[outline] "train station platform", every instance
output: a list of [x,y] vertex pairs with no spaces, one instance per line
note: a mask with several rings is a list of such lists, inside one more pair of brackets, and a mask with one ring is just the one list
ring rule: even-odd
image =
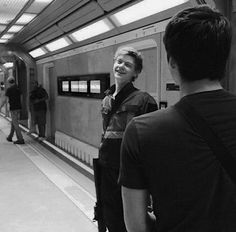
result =
[[84,175],[67,163],[62,160],[39,141],[23,132],[25,143],[24,145],[16,145],[5,140],[10,130],[10,121],[0,115],[0,210],[0,232],[84,232],[93,232],[97,231],[97,226],[93,220],[93,210],[95,199],[95,193],[94,184],[92,180]]

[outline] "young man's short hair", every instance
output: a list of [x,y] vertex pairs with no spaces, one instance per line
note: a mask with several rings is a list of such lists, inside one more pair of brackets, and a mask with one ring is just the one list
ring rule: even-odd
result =
[[212,9],[207,5],[186,9],[180,12],[171,19],[166,28],[166,31],[163,39],[167,53],[167,60],[171,57],[174,59],[178,66],[180,74],[183,80],[188,81],[192,81],[204,79],[216,80],[220,80],[224,77],[226,65],[230,50],[232,33],[230,23],[227,18],[217,11]]
[[117,50],[115,54],[114,59],[116,59],[118,55],[122,54],[124,55],[128,55],[134,58],[135,66],[135,70],[139,73],[141,73],[143,66],[143,59],[141,53],[132,47],[130,47],[126,46],[128,47],[123,47]]

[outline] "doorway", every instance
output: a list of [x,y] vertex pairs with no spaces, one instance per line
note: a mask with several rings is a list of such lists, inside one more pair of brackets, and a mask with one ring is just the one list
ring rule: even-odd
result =
[[53,143],[54,143],[55,139],[55,131],[54,106],[55,106],[54,102],[55,100],[53,92],[53,87],[52,89],[53,84],[53,80],[54,64],[52,63],[47,63],[49,64],[45,64],[43,68],[43,77],[42,84],[43,88],[47,91],[49,98],[47,102],[47,106],[46,125],[46,134],[47,140],[48,140]]

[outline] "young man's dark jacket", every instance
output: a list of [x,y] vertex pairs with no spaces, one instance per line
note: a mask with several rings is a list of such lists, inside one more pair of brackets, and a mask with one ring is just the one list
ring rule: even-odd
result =
[[99,151],[99,157],[101,165],[115,168],[119,168],[120,160],[120,148],[123,136],[123,134],[128,123],[133,117],[137,116],[154,111],[158,109],[157,105],[153,97],[152,97],[147,93],[141,91],[134,87],[132,83],[128,83],[127,85],[123,87],[121,91],[116,95],[114,100],[112,96],[115,90],[115,85],[111,86],[111,88],[106,91],[106,96],[103,100],[102,105],[103,129],[102,139]]

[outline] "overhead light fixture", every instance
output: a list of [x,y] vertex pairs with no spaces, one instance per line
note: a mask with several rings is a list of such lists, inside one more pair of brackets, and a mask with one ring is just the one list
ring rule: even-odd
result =
[[89,38],[93,37],[111,30],[112,28],[113,30],[113,26],[107,19],[103,19],[90,25],[76,31],[70,35],[71,38],[77,42],[82,41]]
[[63,48],[70,45],[71,43],[68,38],[64,37],[65,38],[61,38],[57,40],[46,45],[45,45],[48,50],[52,52],[53,51]]
[[10,28],[8,31],[10,33],[14,33],[20,31],[23,27],[24,26],[14,25],[11,27]]
[[30,22],[34,17],[35,19],[36,14],[26,13],[22,14],[22,15],[16,22],[16,24],[26,24]]
[[0,39],[0,43],[5,43],[9,40],[6,39]]
[[146,17],[150,16],[162,11],[172,8],[176,6],[184,3],[188,1],[189,0],[144,0],[140,2],[112,15],[111,18],[117,26],[120,26],[128,24]]
[[0,32],[5,30],[6,26],[7,25],[0,25]]
[[28,53],[33,57],[34,58],[35,58],[43,55],[47,53],[41,48],[37,48],[39,49],[36,49]]
[[2,65],[6,68],[12,68],[13,66],[13,62],[7,62]]
[[52,2],[54,0],[35,0],[35,2],[39,2],[48,3]]
[[13,37],[13,34],[5,34],[0,38],[3,39],[9,39]]

